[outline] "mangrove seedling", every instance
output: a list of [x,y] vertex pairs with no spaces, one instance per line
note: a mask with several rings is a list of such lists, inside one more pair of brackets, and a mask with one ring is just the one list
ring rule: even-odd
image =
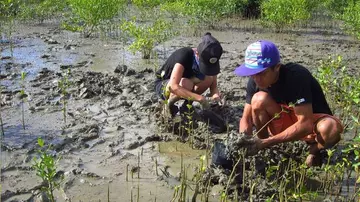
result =
[[66,69],[68,70],[63,71],[62,77],[58,84],[58,86],[60,90],[62,103],[63,105],[63,110],[62,108],[63,113],[64,127],[66,127],[66,121],[67,105],[68,93],[68,89],[70,85],[69,77],[71,73],[70,69]]
[[26,72],[21,72],[21,84],[20,97],[21,101],[22,115],[22,125],[24,130],[25,130],[25,126],[24,109],[24,104],[26,100],[25,88],[25,84]]
[[45,149],[44,143],[43,139],[39,138],[38,139],[37,143],[40,148],[38,151],[38,157],[34,157],[33,162],[33,166],[36,172],[36,175],[40,177],[43,181],[43,183],[42,190],[45,191],[46,195],[47,195],[51,202],[55,202],[53,192],[55,189],[59,189],[60,185],[60,183],[56,181],[55,177],[57,172],[57,164],[60,159],[61,158],[56,158],[52,155],[49,152],[50,147],[49,147]]

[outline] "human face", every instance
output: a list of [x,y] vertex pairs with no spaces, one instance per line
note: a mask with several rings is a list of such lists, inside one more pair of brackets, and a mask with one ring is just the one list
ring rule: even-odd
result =
[[257,74],[251,76],[254,80],[256,84],[258,87],[263,89],[267,88],[276,82],[278,78],[280,65],[279,64],[274,67],[275,68],[270,67],[263,71]]

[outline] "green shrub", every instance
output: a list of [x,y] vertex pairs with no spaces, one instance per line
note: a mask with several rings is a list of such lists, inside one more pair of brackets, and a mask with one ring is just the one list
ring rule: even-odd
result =
[[131,0],[132,4],[138,7],[145,8],[153,8],[160,5],[162,3],[167,1],[161,0]]
[[7,18],[16,16],[20,9],[20,0],[1,0],[0,3],[0,20],[6,20]]
[[338,17],[344,13],[345,9],[349,4],[349,0],[324,0],[324,5],[327,10],[331,12],[330,13],[335,17]]
[[336,111],[339,116],[342,120],[344,125],[352,126],[355,121],[350,118],[352,115],[359,116],[360,102],[360,81],[358,80],[359,74],[349,72],[341,56],[339,56],[336,58],[330,57],[326,59],[321,61],[320,66],[315,74],[319,82],[323,89],[328,101],[331,108]]
[[343,13],[340,17],[340,19],[344,21],[344,28],[346,32],[354,36],[359,39],[360,39],[360,1],[356,1],[358,2],[351,3],[345,8]]
[[142,52],[142,58],[149,59],[151,54],[152,50],[156,44],[164,41],[175,34],[171,31],[172,29],[172,24],[160,18],[156,19],[154,22],[147,24],[137,24],[136,20],[135,18],[130,21],[126,21],[121,24],[120,29],[129,37],[134,39],[128,49],[134,53],[138,51]]
[[43,181],[43,183],[41,189],[45,192],[49,199],[49,201],[54,202],[55,198],[53,193],[55,189],[59,189],[60,187],[60,182],[58,182],[56,178],[57,170],[57,165],[60,158],[57,158],[53,156],[50,152],[50,147],[46,148],[45,149],[45,144],[43,140],[39,137],[37,142],[40,149],[36,152],[38,153],[38,157],[34,157],[33,162],[33,167],[36,171],[36,175],[40,177]]
[[210,23],[215,22],[221,17],[230,15],[236,13],[237,9],[237,2],[240,0],[226,0],[222,1],[214,0],[179,0],[175,1],[169,1],[165,3],[161,4],[161,10],[165,11],[175,16],[181,16],[188,20],[188,24],[197,25],[201,23]]
[[126,2],[125,0],[67,0],[72,11],[74,16],[71,17],[69,22],[64,23],[64,28],[75,31],[82,31],[85,37],[89,37],[93,32],[93,31],[97,29],[99,25],[107,20],[113,19],[120,11],[124,6]]
[[256,18],[260,17],[261,11],[260,7],[262,2],[265,0],[238,0],[236,6],[237,11],[240,12],[243,17],[250,18]]
[[39,22],[43,22],[44,20],[54,18],[56,13],[57,14],[61,15],[64,10],[66,7],[66,1],[50,0],[32,0],[28,1],[24,1],[21,5],[21,7],[20,18],[24,20],[39,20]]
[[310,18],[311,14],[309,10],[309,5],[308,0],[265,0],[261,5],[262,22],[267,26],[274,27],[278,31],[282,31],[284,27],[295,24],[295,23],[308,20]]

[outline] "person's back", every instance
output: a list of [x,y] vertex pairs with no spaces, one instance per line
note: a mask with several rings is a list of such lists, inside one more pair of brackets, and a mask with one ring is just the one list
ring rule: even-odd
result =
[[159,80],[165,80],[170,79],[171,74],[176,63],[180,63],[184,68],[183,78],[191,78],[194,74],[192,70],[192,66],[194,61],[194,50],[189,47],[185,47],[183,48],[178,49],[172,53],[163,65],[156,73],[156,78]]

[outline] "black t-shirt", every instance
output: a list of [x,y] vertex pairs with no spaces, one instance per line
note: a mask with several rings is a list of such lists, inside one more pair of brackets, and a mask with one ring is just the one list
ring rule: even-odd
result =
[[156,73],[157,80],[163,80],[170,79],[171,74],[175,64],[180,63],[184,68],[184,70],[182,78],[191,78],[195,75],[192,69],[192,68],[194,61],[194,52],[192,48],[188,47],[184,47],[184,48],[179,49],[172,53],[166,61],[165,63]]
[[250,76],[247,86],[246,103],[250,104],[253,95],[260,90],[268,92],[277,103],[285,104],[289,105],[291,103],[295,104],[312,103],[313,113],[323,113],[327,114],[332,115],[332,113],[325,98],[324,94],[321,87],[317,81],[306,68],[298,64],[293,63],[289,63],[281,66],[280,71],[279,77],[277,82],[266,89],[259,89],[253,79]]

